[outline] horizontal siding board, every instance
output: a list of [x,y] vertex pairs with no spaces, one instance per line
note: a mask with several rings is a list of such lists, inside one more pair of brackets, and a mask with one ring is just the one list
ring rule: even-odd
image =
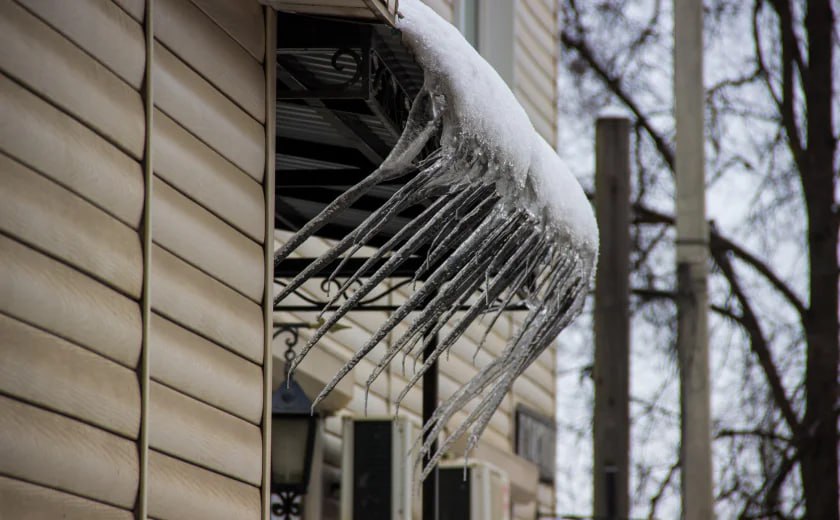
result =
[[88,128],[31,93],[4,75],[0,75],[0,150],[54,180],[134,228],[138,227],[142,212],[144,191],[142,173],[139,163],[97,135]]
[[153,382],[150,387],[149,432],[149,445],[153,448],[176,457],[256,485],[261,482],[262,438],[260,428],[254,425],[159,384]]
[[151,378],[258,425],[262,414],[262,370],[259,366],[195,334],[156,314],[152,314],[150,326],[150,372]]
[[138,381],[133,371],[53,335],[9,317],[0,314],[0,387],[0,392],[49,408],[127,437],[136,438],[139,429],[140,415],[140,393]]
[[135,515],[130,511],[117,508],[102,503],[34,484],[0,476],[0,503],[2,507],[3,518],[7,518],[11,520],[36,520],[51,519],[74,520],[133,520]]
[[526,368],[521,377],[525,377],[532,381],[532,383],[536,385],[545,391],[553,395],[555,391],[555,380],[553,370],[544,366],[538,359]]
[[0,6],[0,68],[36,92],[117,144],[136,158],[141,158],[144,144],[144,127],[143,104],[139,93],[63,36],[23,8],[11,2],[2,2]]
[[529,99],[526,91],[518,91],[518,99],[528,115],[534,127],[537,131],[546,141],[550,143],[554,141],[554,126],[546,117],[544,108],[540,108]]
[[142,254],[140,240],[137,232],[68,190],[0,152],[0,179],[4,188],[0,191],[0,230],[58,258],[133,297],[139,297],[142,283]]
[[454,18],[453,15],[453,6],[451,0],[423,0],[423,4],[424,3],[430,7],[439,15],[446,20],[452,22]]
[[118,5],[132,17],[142,24],[145,12],[145,0],[113,0]]
[[534,94],[546,100],[548,104],[553,106],[553,101],[556,97],[556,77],[554,68],[544,69],[546,63],[550,63],[550,59],[546,61],[541,57],[536,57],[523,49],[522,45],[518,45],[519,52],[517,54],[518,58],[514,69],[516,88],[522,88],[526,85],[534,91]]
[[263,320],[261,307],[257,304],[182,261],[170,253],[154,245],[152,251],[153,272],[151,278],[151,290],[155,297],[152,302],[153,309],[175,322],[184,326],[257,363],[261,363],[263,356]]
[[155,37],[193,69],[261,123],[265,123],[265,86],[264,73],[260,63],[230,37],[215,23],[193,3],[183,0],[157,0],[155,6]]
[[133,507],[137,491],[139,471],[136,446],[134,442],[58,414],[0,395],[0,473],[122,507]]
[[261,518],[260,489],[244,483],[195,466],[152,450],[149,454],[148,485],[148,510],[150,516],[163,519],[194,520],[257,520]]
[[542,414],[550,417],[554,417],[555,411],[555,402],[553,393],[538,387],[526,377],[521,376],[514,381],[513,388],[514,393],[520,401],[524,401],[527,406]]
[[555,50],[551,47],[545,47],[538,42],[533,34],[518,21],[515,25],[515,42],[517,57],[515,66],[521,66],[521,62],[522,56],[528,56],[534,63],[538,65],[536,69],[540,75],[546,78],[554,78],[556,66]]
[[263,17],[263,7],[255,0],[240,0],[236,2],[230,2],[230,0],[192,0],[203,12],[261,63],[264,61],[265,51],[265,25]]
[[23,5],[89,54],[93,56],[136,90],[140,90],[144,74],[145,60],[145,47],[143,29],[139,23],[111,0],[76,0],[72,2],[57,2],[53,0],[17,0]]
[[181,258],[257,302],[262,300],[264,281],[264,251],[261,246],[187,198],[164,182],[155,179],[153,190],[152,236],[155,242]]
[[265,160],[265,135],[263,125],[251,117],[169,51],[159,44],[155,44],[154,81],[155,105],[204,142],[258,181],[262,182]]
[[541,0],[533,1],[521,2],[519,11],[522,13],[527,12],[529,16],[538,22],[546,33],[553,34],[557,29],[557,15],[553,7],[548,5]]
[[556,45],[556,30],[547,30],[547,27],[532,13],[526,9],[519,9],[516,18],[515,23],[521,23],[524,29],[522,32],[529,32],[543,49],[554,49]]
[[0,235],[0,298],[0,312],[37,326],[75,342],[129,367],[136,366],[142,337],[140,309],[137,303],[83,274],[16,241]]
[[154,161],[155,173],[193,200],[258,242],[263,243],[265,224],[264,213],[265,204],[261,185],[209,147],[200,141],[163,113],[156,109],[154,116],[154,133],[153,140],[155,144]]

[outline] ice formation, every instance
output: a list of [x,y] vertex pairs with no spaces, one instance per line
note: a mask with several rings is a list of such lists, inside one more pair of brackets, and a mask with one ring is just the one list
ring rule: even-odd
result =
[[[413,253],[426,250],[427,258],[417,275],[427,277],[319,394],[316,404],[401,321],[415,313],[405,333],[394,341],[369,377],[368,386],[398,354],[419,356],[426,340],[449,324],[452,330],[442,335],[433,355],[414,374],[397,399],[397,405],[438,356],[447,351],[477,318],[489,313],[488,332],[504,308],[500,303],[523,298],[529,306],[526,317],[499,357],[479,370],[475,377],[440,405],[423,430],[432,434],[419,450],[432,456],[433,464],[461,435],[468,434],[467,451],[472,449],[516,377],[520,375],[580,312],[594,272],[598,250],[598,233],[592,210],[579,184],[538,133],[506,84],[453,27],[418,0],[402,0],[398,27],[424,73],[424,86],[413,102],[404,132],[383,164],[364,180],[342,194],[276,252],[275,261],[280,262],[338,213],[381,182],[415,173],[384,205],[289,283],[275,299],[281,301],[330,262],[359,250],[404,208],[425,201],[427,208],[397,233],[345,283],[339,293],[358,286],[334,313],[330,313],[292,363],[292,371],[326,332]],[[465,421],[443,440],[435,453],[430,453],[432,439],[436,439],[457,412],[474,399],[476,403]],[[420,158],[421,151],[438,131],[441,146]],[[371,269],[379,258],[385,261],[377,270]]]

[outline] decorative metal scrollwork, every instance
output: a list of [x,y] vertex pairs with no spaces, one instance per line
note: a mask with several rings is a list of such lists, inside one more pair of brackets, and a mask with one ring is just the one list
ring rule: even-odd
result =
[[[362,50],[347,47],[342,47],[335,50],[327,49],[311,49],[306,53],[301,53],[297,50],[279,49],[276,58],[279,79],[283,80],[284,75],[291,78],[289,90],[278,88],[278,99],[304,99],[308,98],[323,99],[351,97],[356,96],[365,91],[368,69],[368,49]],[[329,63],[333,69],[341,74],[332,74],[333,78],[337,75],[341,81],[329,82],[320,77],[315,70],[325,65],[323,54],[329,53]]]
[[272,494],[271,499],[271,516],[272,520],[299,520],[302,516],[302,495],[294,491],[284,490]]
[[280,324],[275,324],[273,335],[273,339],[277,338],[281,334],[285,333],[289,336],[285,339],[285,343],[290,349],[297,345],[299,341],[299,329],[307,324],[303,324],[284,323]]
[[[373,305],[384,300],[387,296],[412,283],[412,279],[405,279],[393,284],[370,296],[364,299],[360,300],[356,310],[365,310],[364,306],[369,305]],[[313,298],[299,289],[292,292],[294,295],[312,306],[311,310],[320,312],[328,303]],[[338,279],[325,278],[321,281],[320,286],[321,291],[329,298],[334,287],[338,290],[344,285],[342,281]],[[351,296],[352,292],[347,288],[336,298],[336,302],[340,304]],[[280,279],[275,279],[274,282],[282,287],[286,287],[287,283]],[[356,280],[353,285],[359,287],[363,285],[362,280]],[[274,310],[280,311],[283,310],[283,306],[277,305]],[[377,310],[382,310],[378,305]],[[274,332],[276,337],[278,332]]]
[[348,80],[343,83],[336,85],[330,85],[329,88],[341,88],[346,89],[358,83],[364,73],[363,58],[354,49],[346,48],[340,48],[332,55],[331,63],[334,69],[340,72],[344,71],[345,65],[339,62],[339,59],[343,56],[348,56],[353,60],[355,67],[353,76]]

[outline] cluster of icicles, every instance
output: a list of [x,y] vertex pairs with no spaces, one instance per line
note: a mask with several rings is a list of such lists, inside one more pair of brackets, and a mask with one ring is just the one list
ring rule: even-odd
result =
[[[413,355],[416,361],[431,339],[448,323],[451,327],[421,366],[417,367],[395,401],[397,406],[430,367],[479,317],[486,329],[482,343],[510,301],[525,301],[529,310],[500,355],[480,370],[470,381],[442,402],[423,428],[426,440],[418,440],[420,454],[432,457],[427,473],[456,440],[467,434],[466,454],[472,449],[516,378],[547,348],[580,311],[592,277],[598,245],[577,239],[566,223],[551,222],[551,212],[535,208],[535,181],[526,175],[523,182],[513,182],[516,173],[498,150],[488,149],[487,142],[461,128],[457,109],[447,102],[446,82],[427,73],[424,88],[414,100],[404,132],[383,164],[360,183],[344,192],[275,253],[275,263],[282,261],[337,214],[380,183],[408,175],[409,180],[362,223],[288,283],[275,298],[275,304],[288,296],[314,275],[339,258],[348,259],[408,207],[424,203],[425,209],[397,232],[349,278],[327,303],[327,308],[336,305],[342,292],[349,295],[333,313],[325,313],[324,321],[290,365],[292,372],[319,340],[380,283],[412,255],[422,251],[426,256],[415,278],[426,278],[335,376],[315,400],[316,405],[403,320],[411,319],[407,331],[392,343],[369,377],[368,387],[398,355]],[[432,445],[455,415],[473,400],[477,401],[461,425],[447,434],[433,454]],[[440,147],[421,156],[421,152],[435,135],[440,136]]]

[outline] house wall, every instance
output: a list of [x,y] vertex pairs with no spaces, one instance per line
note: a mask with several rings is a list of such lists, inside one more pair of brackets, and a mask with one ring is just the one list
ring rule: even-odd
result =
[[[267,231],[273,222],[271,177],[265,168],[274,120],[266,117],[265,16],[257,1],[232,4],[224,0],[87,0],[72,2],[23,0],[0,2],[0,256],[0,505],[9,518],[134,518],[136,513],[157,518],[262,518],[262,504],[266,330]],[[150,22],[155,40],[146,41]],[[154,81],[146,83],[148,64]]]
[[558,24],[557,2],[550,0],[513,0],[516,2],[514,24],[514,44],[513,91],[529,116],[533,125],[552,147],[557,147],[557,112],[558,100],[557,93],[558,39],[559,35]]

